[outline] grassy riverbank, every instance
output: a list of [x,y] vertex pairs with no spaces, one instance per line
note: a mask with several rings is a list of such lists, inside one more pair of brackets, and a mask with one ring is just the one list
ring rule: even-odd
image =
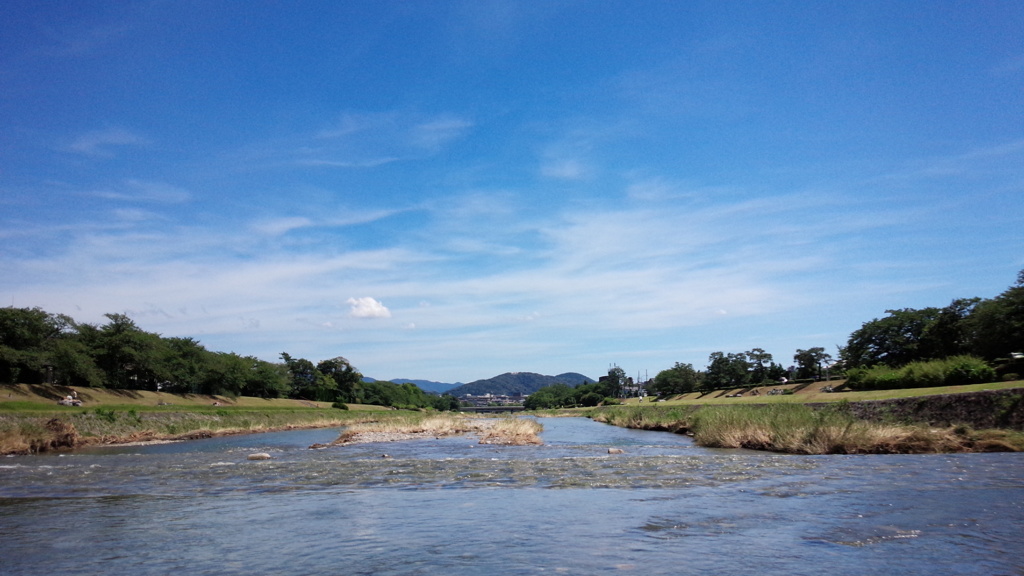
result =
[[[738,405],[780,403],[813,403],[860,402],[941,395],[968,394],[983,391],[1024,388],[1024,381],[998,382],[968,385],[902,389],[859,391],[853,391],[846,389],[844,380],[835,380],[796,384],[778,384],[717,390],[707,393],[695,392],[672,396],[657,403],[663,405]],[[640,404],[638,399],[627,399],[626,404]],[[773,389],[780,393],[772,394]],[[828,388],[835,391],[827,392]]]
[[818,410],[796,402],[742,406],[633,406],[613,407],[592,411],[591,416],[597,421],[630,428],[671,431],[690,434],[699,446],[721,448],[744,448],[798,454],[853,454],[930,453],[1002,451],[1024,451],[1024,432],[1003,429],[975,430],[965,426],[933,427],[923,424],[874,422],[858,419],[851,412],[848,405],[841,403]]
[[[80,388],[73,389],[54,386],[4,385],[0,387],[0,454],[24,454],[90,445],[148,441],[180,440],[224,435],[304,428],[338,427],[374,419],[394,412],[378,406],[351,405],[349,410],[332,409],[329,404],[289,399],[234,398],[202,395],[181,395],[155,392]],[[56,400],[73,393],[85,404],[81,407],[57,406]]]
[[75,448],[89,445],[152,441],[182,440],[225,435],[305,428],[338,427],[379,417],[380,412],[368,411],[348,411],[325,409],[253,409],[243,408],[146,410],[133,408],[122,409],[97,407],[48,412],[26,411],[0,413],[0,454],[28,454],[63,448]]
[[[351,405],[348,411],[329,408],[328,404],[286,399],[235,398],[136,391],[66,388],[51,386],[4,385],[0,387],[0,454],[24,454],[93,444],[185,439],[299,428],[336,427],[367,424],[362,433],[409,434],[420,437],[448,435],[442,428],[449,427],[453,433],[478,432],[485,441],[497,443],[539,443],[538,429],[529,429],[530,419],[493,419],[493,435],[453,415],[454,421],[434,420],[433,431],[423,426],[428,414],[399,412],[376,406]],[[906,391],[890,391],[825,393],[819,389],[826,384],[790,388],[793,394],[737,396],[720,391],[705,397],[681,397],[665,402],[573,410],[564,413],[633,428],[691,433],[699,445],[710,447],[743,448],[807,454],[852,453],[904,453],[982,451],[1024,451],[1024,432],[1001,428],[976,430],[955,420],[948,425],[907,423],[906,418],[874,419],[859,417],[860,408],[887,399],[943,397],[958,407],[969,406],[968,397],[982,390],[1006,395],[973,411],[1021,416],[1022,403],[1017,392],[1000,390],[1022,387],[1020,382]],[[84,407],[57,406],[56,400],[76,391]],[[885,412],[891,415],[922,414],[918,401],[899,412],[885,405]],[[827,407],[815,409],[806,404],[829,400]],[[974,424],[980,428],[993,424]]]
[[[288,399],[233,398],[201,395],[180,395],[154,392],[95,389],[74,389],[52,386],[0,385],[0,454],[27,454],[99,444],[184,440],[224,435],[306,428],[350,427],[336,443],[343,444],[355,441],[381,441],[471,433],[478,434],[481,443],[517,445],[540,443],[541,425],[531,419],[473,419],[453,414],[398,411],[378,406],[349,405],[349,410],[331,409],[330,404]],[[85,403],[82,407],[58,406],[56,400],[74,393]]]

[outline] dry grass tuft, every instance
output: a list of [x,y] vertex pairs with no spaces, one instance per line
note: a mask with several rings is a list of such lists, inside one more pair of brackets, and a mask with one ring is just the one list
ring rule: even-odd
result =
[[801,404],[771,404],[742,406],[708,406],[686,413],[669,414],[670,408],[650,407],[647,416],[634,408],[603,412],[594,416],[595,420],[628,427],[650,429],[665,429],[690,432],[698,445],[717,448],[742,448],[799,454],[857,454],[938,453],[1024,450],[1024,433],[1010,430],[993,430],[973,431],[962,427],[934,428],[924,425],[880,423],[854,418],[841,404],[818,411]]
[[51,418],[44,423],[39,420],[26,420],[14,422],[2,422],[0,426],[0,454],[30,454],[65,448],[74,447],[80,443],[80,436],[74,425],[59,418]]
[[341,445],[356,443],[397,441],[404,440],[437,438],[474,432],[480,435],[482,444],[522,445],[542,443],[538,435],[542,428],[540,424],[531,419],[506,418],[501,420],[472,418],[450,414],[424,416],[420,414],[405,414],[398,416],[357,424],[348,427],[332,444]]
[[539,434],[544,428],[537,420],[530,419],[509,417],[494,422],[494,424],[486,428],[481,434],[480,444],[523,445],[537,445],[542,444]]

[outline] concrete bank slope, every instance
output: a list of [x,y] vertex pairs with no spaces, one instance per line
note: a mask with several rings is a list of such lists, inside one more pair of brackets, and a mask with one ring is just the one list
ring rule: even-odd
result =
[[[938,427],[966,425],[976,429],[1000,428],[1005,429],[1024,430],[1024,388],[1012,389],[882,400],[851,402],[846,406],[855,417],[871,421],[904,422],[919,422]],[[808,404],[817,409],[828,407],[829,403]]]

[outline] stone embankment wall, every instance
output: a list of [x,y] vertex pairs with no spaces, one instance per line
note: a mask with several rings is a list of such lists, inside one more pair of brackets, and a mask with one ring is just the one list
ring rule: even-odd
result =
[[[848,406],[852,414],[860,418],[873,421],[922,422],[935,426],[967,425],[976,429],[1001,428],[1024,430],[1024,387],[1015,389],[986,391],[980,392],[861,402],[851,402]],[[816,407],[825,407],[824,403]]]

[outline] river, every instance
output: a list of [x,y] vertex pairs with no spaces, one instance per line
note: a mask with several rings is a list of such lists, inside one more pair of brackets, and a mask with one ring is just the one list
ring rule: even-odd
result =
[[[544,446],[504,447],[479,445],[469,437],[348,446],[309,451],[308,445],[335,439],[338,429],[259,434],[159,445],[98,448],[63,454],[0,458],[0,573],[7,575],[102,574],[163,575],[167,574],[396,575],[603,574],[744,575],[1024,575],[1024,453],[878,456],[800,456],[698,448],[689,438],[669,433],[621,429],[577,418],[542,419]],[[272,460],[248,461],[253,452],[269,452]],[[609,447],[621,448],[625,454],[608,454]]]

